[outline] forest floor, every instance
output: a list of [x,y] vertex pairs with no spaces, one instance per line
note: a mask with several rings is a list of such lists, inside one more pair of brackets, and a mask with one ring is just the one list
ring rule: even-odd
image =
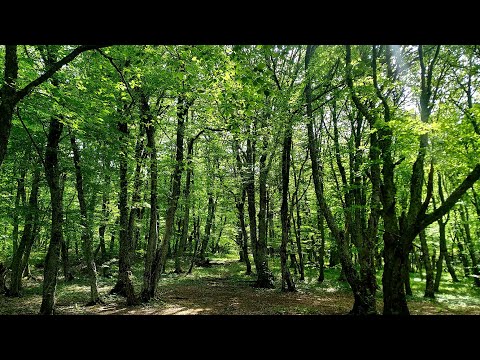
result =
[[[261,289],[252,287],[254,277],[245,275],[245,266],[235,259],[214,259],[214,265],[206,268],[195,268],[191,275],[167,273],[163,275],[160,282],[157,298],[147,304],[127,307],[124,297],[107,294],[115,282],[115,276],[107,278],[99,276],[99,291],[105,304],[91,306],[83,306],[89,299],[89,287],[84,275],[76,276],[76,280],[66,283],[61,276],[57,288],[57,307],[56,314],[125,315],[199,315],[203,314],[226,315],[273,315],[290,314],[294,315],[307,314],[343,315],[348,313],[353,303],[353,297],[347,283],[338,281],[339,269],[326,269],[324,282],[320,285],[316,280],[317,272],[315,268],[307,266],[305,281],[297,281],[297,292],[285,293],[280,291],[280,279],[275,278],[276,289]],[[411,314],[480,314],[480,289],[473,287],[468,279],[456,284],[452,283],[446,274],[441,285],[441,291],[434,300],[423,299],[424,281],[412,274],[412,286],[414,294],[408,301]],[[34,279],[24,280],[24,289],[22,298],[10,298],[0,295],[0,314],[38,314],[41,302],[41,269],[34,269]],[[136,291],[139,292],[141,284],[141,262],[134,269]],[[382,312],[381,288],[378,292],[378,312]],[[276,262],[271,262],[275,273],[279,274]]]

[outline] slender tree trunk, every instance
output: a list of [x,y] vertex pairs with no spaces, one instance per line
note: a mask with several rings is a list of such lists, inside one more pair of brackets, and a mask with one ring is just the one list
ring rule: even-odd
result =
[[155,294],[159,277],[165,266],[168,248],[173,232],[176,209],[177,209],[179,194],[180,196],[181,176],[184,166],[183,141],[184,143],[185,124],[188,115],[188,111],[191,104],[192,103],[187,101],[184,95],[180,95],[178,99],[177,108],[177,120],[175,168],[173,173],[171,191],[171,195],[169,199],[169,203],[167,209],[164,234],[162,241],[156,252],[155,258],[152,265],[152,273],[151,286],[149,290],[149,295],[151,299]]
[[[320,204],[321,202],[321,194],[323,194],[323,183],[320,179],[322,175],[323,169],[319,161],[319,153],[313,127],[312,91],[311,81],[308,77],[305,89],[307,123],[308,147],[311,161],[312,175],[316,197],[318,224],[320,228],[321,234],[320,262],[320,272],[318,280],[319,282],[323,282],[324,278],[324,255],[325,245],[324,218]],[[305,60],[305,68],[308,70],[311,58],[315,51],[316,46],[312,45],[308,45]],[[335,265],[334,257],[335,253],[332,248],[330,259],[330,267]]]
[[[320,230],[320,246],[318,255],[318,259],[319,275],[317,279],[318,282],[321,283],[325,280],[324,271],[325,265],[324,267],[325,247],[325,237],[324,218],[318,208],[317,213],[317,221],[318,227]],[[323,187],[323,184],[320,185]]]
[[422,251],[422,257],[425,268],[426,274],[426,285],[424,297],[430,298],[434,298],[434,276],[432,267],[432,263],[430,262],[430,258],[428,246],[426,238],[425,231],[423,231],[419,234]]
[[186,167],[187,165],[186,179],[184,191],[185,207],[182,229],[179,245],[176,253],[175,260],[175,272],[178,274],[182,273],[181,262],[186,245],[188,233],[190,212],[190,196],[191,180],[193,173],[193,164],[192,160],[193,156],[193,149],[195,138],[191,138],[188,142],[187,147],[187,152]]
[[25,183],[26,170],[24,167],[20,172],[20,176],[17,180],[17,188],[14,207],[13,212],[13,230],[12,234],[13,248],[13,254],[17,253],[18,246],[19,224],[20,200],[21,198],[25,196],[25,187],[24,183]]
[[194,232],[193,230],[195,243],[194,252],[192,256],[191,262],[188,272],[187,270],[187,274],[191,274],[192,271],[195,263],[198,250],[200,241],[200,220],[199,215],[195,220],[195,216],[194,218]]
[[212,192],[208,193],[208,210],[206,223],[205,228],[205,233],[201,244],[199,261],[202,265],[205,261],[205,254],[210,238],[212,226],[214,220],[215,210],[215,202],[213,198]]
[[[98,230],[99,236],[99,249],[101,253],[100,264],[106,261],[108,257],[106,247],[105,238],[105,234],[108,221],[109,214],[108,207],[109,200],[108,198],[108,194],[106,190],[104,190],[102,196],[102,203],[101,222]],[[109,184],[109,179],[105,182]]]
[[226,224],[226,220],[227,220],[226,216],[223,216],[223,221],[221,221],[221,225],[218,236],[217,235],[217,240],[215,244],[213,252],[215,253],[219,253],[220,246],[220,242],[222,234]]
[[262,288],[274,288],[273,280],[273,276],[269,268],[268,260],[267,237],[267,210],[266,212],[267,204],[267,180],[269,168],[266,163],[267,158],[266,149],[264,146],[263,152],[260,157],[259,162],[259,202],[258,225],[258,236],[256,246],[256,250],[254,254],[257,258],[256,262],[257,268],[257,277],[256,286]]
[[142,182],[142,177],[141,172],[144,164],[144,158],[147,156],[144,148],[144,134],[146,126],[150,126],[151,122],[151,115],[144,112],[149,111],[148,101],[145,106],[145,101],[143,94],[141,94],[142,104],[142,119],[140,126],[139,136],[136,143],[135,152],[135,156],[136,164],[133,184],[132,203],[128,221],[128,237],[131,248],[132,256],[135,256],[136,243],[135,239],[136,223],[140,216],[140,206]]
[[35,234],[33,230],[35,218],[38,218],[38,201],[40,177],[40,168],[36,167],[34,171],[31,188],[30,196],[28,202],[28,207],[25,219],[25,224],[19,246],[17,252],[15,252],[12,262],[11,269],[12,270],[11,277],[10,287],[7,293],[9,296],[16,297],[20,296],[22,285],[21,283],[23,271],[27,265]]
[[152,284],[153,265],[158,239],[157,212],[157,181],[158,177],[157,162],[157,155],[155,141],[155,127],[153,123],[147,99],[142,95],[142,109],[147,135],[147,146],[150,154],[150,219],[147,246],[147,250],[145,258],[145,267],[143,280],[142,295],[143,301],[147,301],[155,295],[150,293],[150,292],[153,287]]
[[248,237],[245,224],[245,216],[244,209],[246,194],[245,188],[242,188],[242,193],[240,201],[236,204],[237,206],[239,222],[241,231],[242,237],[241,249],[246,266],[246,275],[251,275],[251,265],[248,253]]
[[287,265],[287,244],[289,243],[290,229],[290,219],[288,209],[288,204],[289,200],[288,196],[290,169],[290,157],[292,142],[292,133],[291,124],[288,124],[284,138],[282,157],[282,201],[281,210],[282,232],[282,238],[280,250],[282,281],[282,291],[287,291],[291,292],[296,291],[294,282]]
[[76,180],[76,187],[80,210],[81,219],[80,220],[82,228],[82,241],[84,257],[86,263],[90,286],[90,302],[86,305],[93,305],[102,302],[99,296],[98,292],[97,275],[95,262],[93,254],[93,238],[91,224],[89,220],[87,207],[84,192],[84,186],[79,149],[74,135],[71,133],[70,140],[72,149],[75,168]]
[[474,277],[474,282],[475,286],[480,287],[480,270],[478,264],[478,260],[476,254],[475,246],[472,239],[471,234],[470,228],[468,208],[462,204],[459,209],[460,214],[465,236],[465,243],[467,247],[470,256],[472,267],[472,273]]
[[63,194],[60,173],[58,155],[58,148],[60,139],[63,129],[63,123],[56,117],[52,117],[50,123],[45,156],[45,174],[50,192],[51,206],[51,225],[50,242],[45,260],[42,300],[40,314],[45,315],[52,315],[55,311],[55,296],[57,281],[57,277],[59,266],[59,260],[63,239]]
[[114,287],[110,292],[112,294],[118,294],[126,297],[128,307],[138,303],[135,293],[131,277],[131,247],[128,236],[128,178],[127,174],[128,168],[128,157],[127,152],[128,146],[128,126],[126,122],[119,121],[118,126],[120,133],[121,150],[119,156],[119,172],[120,182],[119,205],[119,225],[120,229],[119,233],[119,270],[117,282]]
[[114,256],[113,251],[114,253],[115,238],[116,230],[119,225],[120,219],[120,217],[116,217],[118,218],[115,221],[115,225],[113,229],[111,231],[111,236],[109,244],[109,256],[112,258]]

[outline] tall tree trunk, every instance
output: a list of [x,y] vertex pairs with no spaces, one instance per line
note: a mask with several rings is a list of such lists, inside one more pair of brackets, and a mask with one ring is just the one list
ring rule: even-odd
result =
[[21,282],[23,272],[28,262],[29,257],[35,234],[33,230],[35,217],[38,217],[38,200],[40,177],[40,168],[36,166],[33,176],[27,212],[25,218],[25,224],[19,246],[14,255],[11,266],[12,271],[11,276],[10,286],[7,293],[9,296],[16,297],[20,296],[22,286]]
[[146,129],[147,137],[147,147],[149,151],[150,159],[150,219],[147,246],[147,251],[145,257],[145,265],[142,292],[142,297],[143,301],[147,301],[155,295],[150,293],[150,292],[153,287],[152,284],[153,265],[158,239],[157,212],[157,181],[158,177],[157,162],[157,156],[155,140],[155,127],[153,123],[147,98],[142,93],[142,111]]
[[4,75],[3,78],[4,83],[0,88],[0,167],[6,155],[10,133],[12,125],[12,119],[15,106],[19,100],[16,97],[16,83],[18,75],[17,45],[5,45]]
[[463,203],[459,208],[460,215],[464,231],[465,237],[465,242],[470,256],[472,267],[471,271],[474,278],[474,282],[475,286],[480,287],[480,269],[479,269],[475,246],[472,239],[471,235],[468,209]]
[[213,195],[210,191],[208,194],[208,210],[205,228],[205,233],[201,244],[200,251],[200,255],[199,259],[200,263],[204,263],[205,261],[205,254],[210,238],[212,226],[214,220],[215,210],[215,202],[213,198]]
[[464,271],[464,276],[467,277],[470,275],[470,268],[464,245],[461,240],[460,237],[457,237],[457,246],[459,250],[459,256],[462,262],[463,267]]
[[42,300],[40,314],[47,315],[52,315],[55,311],[55,296],[57,281],[57,275],[59,267],[59,262],[60,252],[63,240],[63,196],[58,157],[58,147],[63,128],[63,123],[56,117],[51,117],[45,155],[45,174],[50,193],[51,205],[51,225],[50,242],[45,260]]
[[197,254],[200,244],[200,218],[198,215],[197,217],[193,216],[194,220],[193,223],[194,227],[193,232],[193,241],[195,241],[194,251],[192,257],[189,269],[186,274],[191,274],[192,271],[195,263]]
[[149,290],[149,295],[151,299],[155,294],[159,277],[165,266],[166,259],[168,248],[173,232],[176,209],[177,209],[179,194],[180,196],[181,177],[184,165],[184,159],[183,147],[185,128],[185,123],[187,120],[189,107],[191,106],[191,102],[188,101],[183,94],[179,96],[177,106],[177,122],[175,168],[173,173],[171,189],[171,194],[168,205],[166,215],[164,235],[159,248],[157,249],[154,261],[152,267],[152,273],[151,286]]
[[266,149],[265,145],[259,160],[259,202],[258,225],[258,236],[256,244],[256,248],[254,255],[257,259],[255,260],[257,269],[257,277],[256,286],[262,288],[274,288],[273,280],[273,276],[269,268],[268,260],[267,237],[267,180],[269,169],[269,167],[266,162],[267,158]]
[[240,200],[236,204],[237,209],[238,213],[239,224],[241,232],[241,251],[243,255],[243,259],[246,265],[246,275],[251,275],[251,265],[250,260],[248,254],[248,237],[245,224],[245,217],[244,208],[246,195],[246,191],[244,187],[242,189],[242,194]]
[[141,98],[142,102],[141,107],[142,115],[142,119],[140,126],[139,136],[136,143],[135,152],[135,158],[136,164],[133,185],[132,202],[128,222],[128,237],[131,248],[132,256],[135,256],[136,243],[135,239],[136,223],[140,216],[140,206],[142,182],[142,177],[141,172],[144,164],[144,159],[147,155],[144,148],[144,134],[146,126],[150,126],[151,122],[151,115],[145,112],[150,110],[149,109],[148,101],[146,105],[143,93],[141,93]]
[[[319,275],[317,279],[318,282],[321,283],[325,280],[324,271],[325,265],[324,267],[325,247],[325,235],[324,218],[318,208],[317,213],[317,225],[320,231],[320,246],[318,254],[318,259]],[[323,187],[323,184],[320,185]]]
[[175,257],[175,272],[178,274],[182,273],[181,262],[186,245],[188,233],[190,212],[190,196],[191,180],[193,173],[193,164],[192,160],[193,156],[193,150],[194,142],[196,138],[190,138],[187,144],[187,150],[186,167],[187,165],[186,179],[184,191],[185,207],[181,235],[178,248]]
[[430,258],[428,246],[426,238],[425,231],[419,233],[420,240],[422,252],[422,257],[426,273],[426,285],[424,297],[430,298],[434,298],[434,275],[432,267],[432,263],[430,262]]
[[80,221],[82,228],[82,239],[83,251],[88,274],[90,286],[90,302],[86,305],[93,305],[102,302],[99,296],[98,292],[97,275],[95,262],[93,254],[93,238],[91,226],[91,222],[89,220],[87,207],[85,199],[84,186],[79,149],[75,137],[72,133],[70,136],[70,140],[73,153],[73,157],[75,169],[77,194],[80,208],[80,214],[81,216]]
[[280,250],[282,281],[282,291],[290,291],[288,292],[296,291],[294,282],[287,265],[287,244],[289,243],[290,229],[290,219],[288,209],[288,205],[289,199],[288,194],[289,186],[290,164],[290,157],[292,142],[292,134],[291,123],[287,127],[286,132],[284,136],[282,156],[282,201],[281,210],[282,232],[282,238]]
[[126,297],[128,307],[137,303],[131,276],[131,250],[130,239],[128,237],[128,178],[127,174],[128,168],[128,127],[127,123],[123,121],[118,121],[118,129],[120,133],[120,138],[121,148],[119,156],[119,175],[120,181],[119,204],[119,225],[120,229],[119,234],[119,269],[117,282],[110,292],[112,294],[118,294]]
[[[320,272],[318,280],[319,282],[323,282],[324,278],[324,257],[323,255],[325,247],[325,236],[323,224],[324,215],[322,213],[322,209],[320,205],[321,199],[321,194],[323,194],[323,183],[320,179],[323,171],[322,166],[319,161],[319,154],[313,126],[312,92],[311,81],[308,76],[305,88],[306,109],[307,121],[307,126],[308,146],[311,162],[313,180],[316,199],[318,218],[318,224],[320,227],[322,245],[320,251]],[[305,59],[305,67],[308,71],[308,66],[317,46],[308,44]],[[333,259],[334,257],[334,251],[331,251],[330,266],[335,266]]]
[[[439,229],[439,236],[440,252],[439,257],[436,264],[436,274],[434,286],[434,291],[438,293],[443,270],[443,261],[445,260],[446,265],[449,272],[452,278],[452,282],[459,282],[452,265],[448,253],[446,241],[446,225],[450,217],[449,214],[445,222],[442,217],[437,221]],[[445,201],[444,194],[443,195],[442,178],[439,172],[438,175],[438,190],[440,199],[442,205]],[[433,198],[433,202],[434,208],[436,208],[435,203],[435,198]]]
[[[100,264],[106,261],[108,257],[106,247],[105,238],[105,234],[109,216],[108,206],[109,202],[109,198],[108,193],[106,189],[104,189],[102,195],[102,201],[101,222],[98,230],[99,236],[99,248],[101,255],[100,260]],[[104,186],[109,187],[110,178],[106,176],[106,180]]]
[[13,230],[12,234],[13,248],[13,254],[17,253],[18,246],[19,224],[20,200],[21,198],[25,196],[25,184],[26,168],[20,169],[20,176],[17,180],[17,188],[14,207],[13,212]]

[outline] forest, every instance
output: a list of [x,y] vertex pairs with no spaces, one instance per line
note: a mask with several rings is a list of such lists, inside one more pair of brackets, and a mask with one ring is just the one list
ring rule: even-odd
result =
[[480,46],[471,45],[2,45],[0,50],[0,315],[29,314],[172,314],[269,315],[292,314],[345,315],[480,314],[480,119]]

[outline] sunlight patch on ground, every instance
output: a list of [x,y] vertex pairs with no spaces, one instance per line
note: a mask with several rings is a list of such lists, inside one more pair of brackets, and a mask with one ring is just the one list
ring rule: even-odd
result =
[[325,292],[329,293],[333,293],[338,291],[338,289],[334,287],[329,287],[324,289],[325,291]]

